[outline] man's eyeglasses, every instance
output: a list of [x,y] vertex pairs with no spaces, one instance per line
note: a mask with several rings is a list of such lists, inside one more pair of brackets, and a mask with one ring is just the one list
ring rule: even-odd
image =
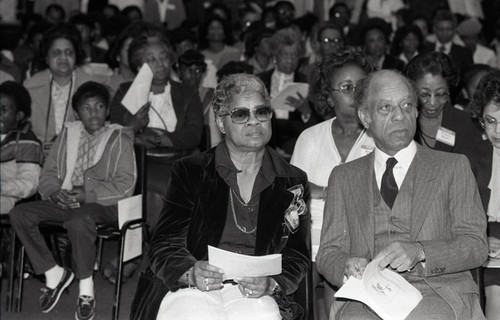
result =
[[325,37],[321,39],[321,43],[328,44],[337,44],[342,42],[342,39],[340,38],[333,38]]
[[449,92],[444,92],[432,94],[427,92],[419,92],[417,93],[422,103],[426,103],[430,101],[431,97],[434,96],[436,100],[440,103],[448,102]]
[[224,116],[229,116],[232,122],[236,124],[242,124],[248,122],[250,118],[250,112],[254,113],[254,116],[258,121],[263,122],[269,121],[272,117],[273,112],[271,107],[267,106],[259,106],[252,111],[247,108],[236,108],[232,110],[228,113],[221,115]]
[[340,84],[338,88],[332,88],[331,91],[338,91],[343,93],[352,95],[354,92],[356,88],[356,86],[352,83],[343,83],[345,84]]
[[486,116],[480,119],[480,124],[481,124],[483,128],[489,128],[487,129],[496,128],[500,123],[500,121],[495,119],[495,118],[488,116]]

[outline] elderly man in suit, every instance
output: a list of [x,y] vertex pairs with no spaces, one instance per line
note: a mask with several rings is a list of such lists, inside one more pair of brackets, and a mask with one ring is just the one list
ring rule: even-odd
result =
[[[379,259],[379,269],[388,268],[400,274],[422,293],[423,298],[406,319],[484,319],[479,303],[478,290],[469,270],[480,266],[487,258],[486,220],[472,172],[465,156],[426,149],[412,141],[416,128],[417,98],[411,82],[395,71],[383,70],[371,74],[359,83],[355,96],[359,116],[363,124],[372,133],[376,146],[375,151],[367,156],[337,167],[332,171],[329,181],[320,248],[317,256],[318,270],[330,282],[339,288],[347,277],[353,276],[361,278],[366,265],[371,260]],[[379,319],[371,309],[357,301],[348,301],[336,315],[341,319]]]

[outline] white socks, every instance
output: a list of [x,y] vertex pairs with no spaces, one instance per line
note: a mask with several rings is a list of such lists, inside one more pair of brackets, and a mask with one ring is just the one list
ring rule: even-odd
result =
[[[62,278],[64,273],[64,268],[57,265],[45,272],[46,282],[46,286],[51,289],[55,289],[60,282]],[[87,278],[79,280],[79,295],[83,295],[87,296],[94,297],[94,287],[93,276]]]
[[94,285],[93,278],[92,276],[84,279],[80,279],[79,284],[79,294],[80,296],[84,295],[87,296],[94,297]]
[[59,265],[55,265],[54,267],[45,272],[46,282],[46,286],[51,289],[55,289],[61,280],[64,274],[64,268],[60,267]]

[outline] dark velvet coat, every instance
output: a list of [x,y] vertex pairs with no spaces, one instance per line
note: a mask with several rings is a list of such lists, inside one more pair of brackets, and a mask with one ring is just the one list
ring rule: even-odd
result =
[[[149,255],[151,265],[140,277],[136,293],[132,304],[131,319],[152,320],[156,319],[157,313],[163,298],[167,292],[176,290],[183,286],[177,280],[199,260],[208,260],[207,245],[218,246],[226,220],[228,201],[229,187],[216,171],[215,156],[215,147],[205,153],[179,160],[173,166],[170,185],[164,200],[164,207],[156,229],[152,237]],[[305,187],[304,200],[309,200],[309,193],[306,173],[288,164],[272,148],[268,148],[276,176],[272,184],[260,193],[260,200],[255,249],[255,256],[277,253],[282,253],[282,274],[273,277],[287,294],[293,293],[306,273],[309,265],[310,214],[301,215],[299,229],[294,233],[290,233],[284,223],[284,215],[293,198],[293,194],[286,189],[299,184]]]

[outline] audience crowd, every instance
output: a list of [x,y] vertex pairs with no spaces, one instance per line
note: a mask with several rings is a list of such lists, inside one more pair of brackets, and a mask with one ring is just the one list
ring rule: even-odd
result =
[[[338,2],[329,9],[326,20],[309,12],[299,16],[293,1],[244,1],[236,9],[216,0],[190,18],[190,8],[177,1],[146,1],[144,7],[107,4],[83,14],[75,8],[40,0],[33,13],[22,16],[22,35],[13,46],[0,51],[1,215],[8,219],[26,249],[33,273],[45,275],[46,281],[40,301],[42,313],[50,312],[75,277],[79,280],[79,298],[75,313],[76,319],[94,319],[96,299],[93,283],[95,256],[96,224],[117,221],[117,201],[132,195],[137,179],[146,178],[146,219],[152,242],[148,244],[148,270],[142,274],[132,308],[133,319],[163,319],[186,312],[186,318],[220,309],[213,305],[187,312],[193,302],[219,291],[255,298],[256,305],[234,298],[240,311],[225,310],[229,317],[245,317],[244,312],[262,319],[299,319],[301,313],[290,297],[311,266],[315,290],[314,312],[335,319],[375,319],[372,312],[333,297],[347,276],[357,276],[371,259],[381,259],[379,266],[398,271],[424,294],[423,302],[409,317],[434,312],[439,319],[461,319],[461,312],[480,320],[475,295],[462,304],[450,291],[479,292],[468,270],[482,267],[488,251],[489,259],[500,259],[500,15],[496,16],[494,32],[484,30],[485,19],[453,13],[446,5],[430,15],[413,14],[412,1],[391,1],[397,13],[372,0],[355,16],[349,2]],[[246,278],[227,284],[222,271],[207,263],[207,244],[250,256],[283,253],[283,273],[279,276]],[[500,319],[500,273],[498,269],[484,268],[485,315],[488,320]],[[63,261],[55,261],[37,226],[48,220],[61,222],[68,233],[57,237]],[[152,83],[139,85],[137,111],[130,111],[127,94],[136,76],[150,71]],[[434,227],[422,222],[423,235],[414,230],[413,218],[420,205],[410,199],[432,203],[428,208]],[[372,207],[375,230],[366,229],[354,216],[366,199]],[[395,200],[385,197],[384,183],[390,159],[395,159],[393,183]],[[434,190],[434,196],[421,194],[421,176],[442,181]],[[137,177],[135,151],[139,148],[146,153],[146,177]],[[103,274],[112,282],[116,282],[117,257],[107,257]],[[453,265],[436,258],[439,250],[458,252]],[[123,280],[132,276],[142,258],[125,263]],[[415,166],[441,169],[434,178],[410,165],[415,156]],[[292,206],[296,211],[296,224],[288,220]],[[371,243],[366,247],[358,242],[363,236]],[[200,295],[192,295],[187,288],[198,288]],[[434,284],[451,290],[438,291]]]

